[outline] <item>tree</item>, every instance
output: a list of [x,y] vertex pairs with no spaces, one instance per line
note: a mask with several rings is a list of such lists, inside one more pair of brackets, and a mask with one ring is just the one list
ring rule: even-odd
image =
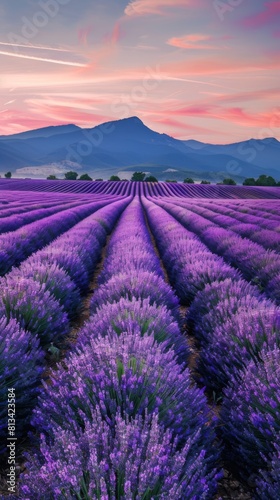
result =
[[184,183],[193,184],[194,182],[195,181],[191,178],[187,178],[183,180]]
[[79,179],[79,180],[86,181],[92,181],[93,179],[86,173],[84,174],[82,174]]
[[165,181],[165,182],[170,183],[177,183],[177,180],[172,180],[168,179],[166,180]]
[[206,180],[202,180],[201,183],[202,184],[207,184],[207,185],[211,184],[211,182]]
[[145,173],[141,172],[134,172],[131,178],[131,181],[138,181],[143,182],[145,178]]
[[243,183],[244,186],[255,186],[256,184],[256,182],[254,178],[246,178]]
[[236,183],[233,179],[229,178],[226,178],[224,179],[222,184],[225,185],[236,185]]
[[145,179],[145,182],[158,182],[158,179],[152,175],[149,175],[151,176],[147,176]]
[[99,178],[95,179],[95,181],[103,181],[103,179],[102,178]]
[[109,180],[110,181],[120,181],[121,180],[119,176],[115,175],[112,175]]
[[58,180],[56,176],[54,175],[49,175],[47,178],[47,180]]
[[276,182],[274,178],[272,176],[268,176],[263,174],[264,175],[260,175],[259,177],[256,181],[255,185],[258,186],[276,186]]
[[5,178],[10,179],[12,177],[12,173],[10,171],[5,174]]
[[73,171],[68,171],[70,172],[66,172],[65,175],[65,179],[68,180],[77,180],[78,175],[79,174]]

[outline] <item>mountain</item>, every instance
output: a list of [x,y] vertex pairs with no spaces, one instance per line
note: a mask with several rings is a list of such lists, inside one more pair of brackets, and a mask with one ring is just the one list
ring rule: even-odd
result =
[[240,183],[245,177],[257,177],[261,174],[271,175],[280,181],[280,164],[279,160],[280,144],[275,138],[259,140],[252,139],[235,144],[221,145],[208,144],[193,140],[181,141],[165,134],[157,133],[146,126],[139,118],[135,117],[104,123],[92,128],[83,129],[73,124],[47,127],[8,136],[0,136],[0,174],[11,171],[14,176],[43,177],[51,173],[63,177],[65,172],[70,169],[89,173],[94,178],[99,177],[108,178],[113,174],[121,173],[122,176],[130,177],[132,171],[139,170],[151,173],[161,180],[168,178],[182,180],[189,175],[196,180],[206,179],[215,182],[231,176]]

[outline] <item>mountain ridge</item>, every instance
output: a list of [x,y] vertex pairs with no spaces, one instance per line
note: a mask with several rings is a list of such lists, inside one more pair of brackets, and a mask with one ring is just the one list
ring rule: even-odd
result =
[[24,175],[21,169],[28,168],[29,173],[33,166],[37,177],[41,167],[50,167],[55,163],[57,175],[63,176],[68,166],[88,173],[93,177],[103,172],[104,178],[120,171],[129,173],[138,169],[146,170],[164,181],[166,177],[166,167],[172,169],[172,178],[182,180],[191,173],[198,180],[202,178],[215,181],[227,177],[232,177],[239,182],[246,177],[257,177],[263,173],[280,179],[280,142],[275,138],[255,139],[229,144],[213,144],[192,140],[183,141],[163,133],[152,130],[137,116],[104,122],[91,128],[82,128],[74,124],[50,126],[11,135],[0,136],[0,173],[10,170],[16,176]]

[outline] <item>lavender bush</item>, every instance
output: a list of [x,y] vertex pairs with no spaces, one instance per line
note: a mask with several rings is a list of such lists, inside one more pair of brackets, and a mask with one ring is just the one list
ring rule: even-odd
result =
[[204,450],[195,453],[200,435],[199,431],[189,438],[181,450],[177,451],[177,442],[170,430],[165,431],[159,424],[157,416],[145,417],[137,416],[134,421],[117,414],[114,433],[108,423],[103,420],[100,414],[97,410],[90,420],[86,422],[84,432],[77,428],[73,432],[57,429],[55,433],[55,444],[48,444],[42,435],[40,451],[36,456],[29,455],[27,465],[28,473],[22,476],[21,493],[25,498],[35,499],[42,498],[46,500],[82,498],[86,500],[95,499],[101,500],[166,499],[182,498],[199,499],[210,499],[215,491],[220,474],[213,470],[208,473]]
[[108,281],[112,276],[121,272],[125,269],[127,273],[135,270],[138,272],[149,271],[159,275],[162,273],[159,262],[155,261],[152,265],[150,252],[143,250],[143,242],[141,239],[135,248],[135,242],[131,247],[127,243],[123,245],[123,249],[120,253],[116,250],[115,257],[110,257],[105,264],[103,269],[98,278],[98,282],[100,285]]
[[240,370],[244,369],[249,361],[253,359],[256,363],[260,361],[260,351],[270,348],[271,350],[276,345],[280,348],[280,310],[271,304],[259,302],[259,308],[254,309],[241,307],[235,315],[229,320],[222,323],[209,334],[208,342],[202,344],[197,370],[201,375],[201,382],[209,389],[216,392],[220,392],[235,376],[238,376]]
[[5,449],[7,434],[7,400],[8,388],[14,388],[16,396],[16,436],[20,438],[23,430],[27,423],[28,418],[30,418],[31,410],[34,405],[37,394],[43,367],[43,363],[44,353],[40,347],[40,343],[38,337],[22,329],[17,322],[12,318],[8,324],[6,318],[1,318],[0,321],[0,455]]
[[22,328],[28,330],[33,334],[38,335],[42,346],[68,333],[69,329],[69,322],[66,314],[60,305],[50,294],[46,289],[45,284],[42,285],[30,278],[26,278],[18,276],[9,275],[1,279],[0,284],[0,317],[5,316],[9,322],[13,318],[17,320]]
[[89,272],[86,268],[82,261],[82,259],[77,252],[72,252],[71,247],[65,248],[58,243],[55,246],[53,245],[44,249],[37,253],[40,260],[47,266],[53,264],[53,262],[61,268],[64,269],[79,290],[83,292],[87,289],[90,277]]
[[280,410],[279,406],[280,396],[280,349],[276,348],[271,351],[260,353],[262,361],[258,363],[250,361],[246,369],[240,376],[240,380],[238,384],[234,381],[225,391],[221,413],[222,434],[226,447],[226,459],[231,463],[238,464],[239,473],[246,478],[260,469],[266,469],[266,460],[274,451],[273,445],[279,435],[280,429]]
[[178,325],[175,321],[170,311],[164,306],[158,307],[155,305],[150,305],[149,299],[137,300],[133,298],[132,300],[122,298],[117,302],[111,303],[106,303],[101,307],[97,311],[90,319],[80,332],[77,345],[86,344],[91,338],[111,336],[125,332],[129,327],[130,331],[141,332],[141,335],[147,334],[153,336],[158,342],[162,342],[166,341],[169,349],[174,349],[178,357],[178,361],[185,362],[189,353],[187,344],[185,339],[182,335]]
[[162,277],[154,273],[148,271],[138,272],[133,269],[130,273],[124,272],[115,275],[104,284],[98,287],[91,302],[91,314],[96,313],[97,309],[101,307],[107,302],[113,303],[118,301],[122,298],[130,300],[134,299],[138,300],[149,299],[150,305],[155,304],[156,306],[165,305],[172,313],[175,319],[178,321],[180,320],[179,306],[179,302],[170,286],[166,283]]
[[198,293],[187,312],[186,319],[189,324],[192,325],[196,338],[200,340],[207,341],[208,337],[211,333],[213,329],[227,321],[231,316],[237,312],[239,307],[250,305],[251,308],[254,303],[254,308],[258,308],[261,295],[258,289],[242,279],[233,281],[229,278],[222,281],[216,281],[207,285],[203,290]]
[[257,480],[257,493],[256,498],[259,500],[274,500],[278,498],[280,490],[280,434],[278,434],[275,441],[274,446],[274,450],[273,454],[269,458],[265,456],[266,469],[261,471],[260,476]]
[[77,313],[79,309],[81,301],[80,292],[65,270],[57,265],[56,263],[43,263],[38,254],[34,254],[21,265],[19,270],[12,270],[13,277],[17,274],[34,280],[42,285],[45,284],[45,289],[59,302],[70,318],[74,317]]
[[113,425],[115,416],[119,412],[132,418],[139,415],[158,413],[160,423],[176,434],[179,444],[185,444],[187,438],[200,429],[201,435],[200,446],[208,449],[211,455],[217,455],[214,450],[210,451],[210,446],[213,441],[213,428],[209,423],[210,417],[203,391],[193,386],[189,371],[178,364],[173,351],[168,349],[165,343],[158,344],[153,337],[132,331],[127,331],[118,336],[94,339],[67,360],[68,370],[61,369],[52,375],[52,383],[45,386],[40,398],[40,403],[34,414],[33,424],[36,429],[43,429],[51,434],[54,422],[65,429],[73,430],[73,426],[77,421],[83,428],[85,419],[90,417],[92,410],[98,407],[103,419]]

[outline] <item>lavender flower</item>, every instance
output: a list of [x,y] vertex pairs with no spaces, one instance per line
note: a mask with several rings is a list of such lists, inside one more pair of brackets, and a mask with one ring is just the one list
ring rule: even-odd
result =
[[61,305],[67,313],[69,318],[73,317],[77,314],[81,301],[81,297],[79,291],[65,270],[60,267],[54,262],[53,264],[49,264],[42,262],[38,254],[34,254],[21,265],[19,270],[15,269],[11,273],[14,277],[19,276],[32,279],[42,285],[45,284],[45,288]]
[[77,428],[72,432],[59,429],[55,430],[55,444],[48,444],[42,435],[40,451],[36,456],[29,455],[27,465],[28,473],[21,477],[21,494],[31,499],[43,498],[47,500],[64,498],[68,499],[77,498],[132,500],[145,498],[151,500],[155,498],[164,499],[182,498],[203,499],[211,499],[215,492],[220,475],[214,470],[208,473],[204,450],[195,453],[197,441],[201,438],[199,431],[189,438],[181,450],[177,452],[176,441],[169,430],[165,431],[159,424],[157,416],[145,417],[137,416],[134,421],[117,414],[114,432],[97,410],[85,424],[84,432]]
[[8,324],[6,318],[1,318],[0,323],[0,400],[0,456],[3,452],[6,444],[7,430],[7,400],[8,388],[14,387],[16,397],[16,436],[20,438],[29,418],[36,399],[37,394],[43,367],[43,363],[44,353],[40,347],[38,337],[20,328],[17,322],[12,318]]
[[113,303],[118,301],[122,298],[130,300],[134,299],[138,300],[149,299],[151,305],[153,304],[158,306],[165,305],[172,313],[175,319],[178,321],[180,320],[179,307],[179,302],[170,286],[166,283],[162,277],[154,273],[148,271],[138,272],[132,269],[131,273],[123,272],[114,276],[103,285],[100,286],[96,291],[91,302],[91,314],[96,313],[97,309],[107,302]]
[[60,305],[50,294],[46,289],[44,284],[42,285],[30,278],[18,277],[11,275],[1,278],[0,289],[0,317],[5,316],[9,322],[13,317],[17,320],[21,327],[39,336],[42,346],[51,341],[64,335],[69,331],[69,324],[67,316]]
[[235,380],[224,392],[224,396],[221,414],[222,434],[226,447],[226,459],[232,463],[238,463],[240,474],[245,477],[253,473],[257,473],[259,469],[266,469],[266,461],[274,450],[274,444],[280,431],[280,411],[279,406],[280,396],[279,392],[280,384],[280,349],[276,348],[270,352],[266,350],[260,354],[261,361],[257,363],[250,361],[245,371],[241,374],[239,384]]
[[76,420],[83,428],[85,419],[90,417],[92,409],[99,408],[102,418],[113,425],[114,419],[119,410],[123,416],[133,417],[147,413],[158,413],[160,422],[175,433],[180,444],[185,443],[187,438],[200,429],[201,437],[200,446],[208,448],[210,454],[215,455],[216,451],[209,449],[214,437],[203,391],[193,386],[189,371],[178,365],[174,352],[167,349],[166,343],[158,344],[153,337],[129,330],[118,336],[94,339],[68,358],[68,370],[61,369],[53,373],[51,384],[46,385],[40,397],[40,403],[34,414],[33,424],[36,429],[46,429],[50,435],[54,421],[62,427],[72,430]]
[[240,307],[236,314],[231,317],[231,319],[222,323],[212,331],[208,338],[207,343],[203,343],[197,367],[198,371],[201,375],[201,382],[209,389],[216,392],[220,391],[232,380],[239,375],[239,371],[245,368],[248,362],[252,359],[257,363],[260,359],[260,352],[268,348],[273,349],[276,344],[280,348],[280,310],[268,302],[259,302],[259,308],[247,308]]
[[127,331],[128,327],[131,331],[139,332],[140,331],[142,335],[146,334],[151,335],[159,342],[166,341],[169,349],[174,349],[178,357],[178,361],[185,362],[188,356],[188,347],[185,339],[181,333],[178,325],[175,321],[170,311],[164,306],[158,307],[155,305],[150,305],[150,299],[137,300],[133,298],[132,300],[122,298],[117,302],[111,303],[106,303],[101,307],[97,311],[90,319],[80,332],[77,346],[82,345],[99,336],[114,336],[123,332]]
[[280,434],[278,434],[275,441],[274,446],[274,450],[273,454],[269,457],[265,457],[266,469],[260,472],[260,476],[257,480],[257,498],[260,500],[274,500],[278,498],[280,489]]

